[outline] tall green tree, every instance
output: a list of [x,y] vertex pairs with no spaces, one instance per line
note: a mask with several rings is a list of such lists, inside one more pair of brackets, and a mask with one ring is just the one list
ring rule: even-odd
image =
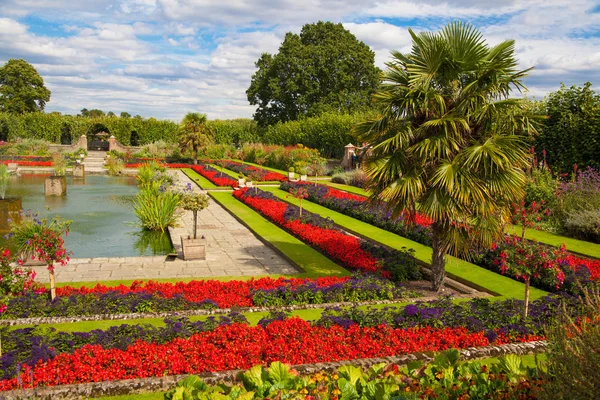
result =
[[250,86],[246,92],[250,104],[259,106],[253,118],[263,125],[294,120],[304,116],[313,116],[325,111],[351,112],[367,108],[370,103],[370,97],[378,86],[380,70],[374,65],[374,54],[367,45],[360,41],[340,24],[327,22],[303,25],[300,35],[288,32],[276,55],[264,53],[255,64],[258,69],[252,77]]
[[589,165],[600,169],[600,95],[592,89],[592,85],[588,82],[583,87],[575,86],[567,87],[562,83],[559,90],[549,94],[547,98],[537,104],[540,113],[547,116],[540,130],[540,134],[535,139],[536,153],[541,161],[544,157],[544,150],[547,163],[555,172],[571,172],[576,163],[581,169]]
[[195,112],[188,112],[180,124],[180,129],[178,138],[178,142],[182,152],[190,150],[193,154],[194,164],[198,163],[198,151],[212,142],[213,134],[212,130],[207,123],[207,115]]
[[527,133],[534,131],[533,123],[524,111],[526,107],[521,100],[508,98],[512,88],[523,89],[522,79],[529,70],[518,71],[514,51],[514,41],[509,40],[490,47],[474,27],[455,21],[436,33],[424,32],[417,34],[409,29],[412,40],[412,51],[406,55],[394,51],[385,71],[383,88],[373,97],[385,110],[380,117],[357,126],[357,133],[372,146],[372,155],[368,158],[366,168],[373,200],[385,200],[396,215],[414,216],[418,212],[432,219],[433,248],[431,265],[433,290],[439,291],[444,282],[446,255],[450,252],[467,254],[475,245],[488,246],[502,234],[503,225],[508,219],[510,202],[524,195],[525,176],[523,169],[529,165],[530,157]]
[[43,79],[32,65],[22,59],[10,59],[5,65],[0,68],[0,111],[20,114],[32,112],[43,111],[47,102],[49,101],[51,92],[45,87]]

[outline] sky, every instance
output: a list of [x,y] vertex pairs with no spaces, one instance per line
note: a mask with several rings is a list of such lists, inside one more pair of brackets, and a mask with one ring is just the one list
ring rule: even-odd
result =
[[23,58],[34,65],[53,94],[45,110],[76,114],[83,108],[110,111],[178,121],[189,111],[206,113],[209,119],[250,118],[256,108],[248,103],[245,92],[255,71],[254,63],[263,52],[276,53],[287,31],[298,33],[303,25],[321,20],[339,22],[376,53],[376,65],[383,69],[392,50],[409,51],[411,42],[407,27],[417,31],[439,29],[449,22],[459,19],[477,26],[491,45],[507,39],[515,39],[520,68],[536,67],[525,81],[529,91],[526,96],[538,98],[558,89],[562,81],[567,85],[600,84],[600,1],[580,0],[388,0],[270,0],[0,0],[0,64],[12,58]]

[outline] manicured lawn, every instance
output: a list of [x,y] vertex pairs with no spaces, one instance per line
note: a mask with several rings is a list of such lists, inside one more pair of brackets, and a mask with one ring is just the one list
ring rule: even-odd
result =
[[258,164],[240,160],[239,159],[235,159],[232,161],[235,161],[249,165],[264,169],[269,171],[276,172],[282,174],[287,177],[288,175],[288,171],[262,166]]
[[354,186],[342,184],[334,183],[330,181],[325,181],[323,182],[319,182],[337,189],[345,191],[351,193],[364,196],[366,197],[369,196],[369,192],[363,189]]
[[[559,247],[565,244],[568,251],[586,256],[600,259],[600,244],[584,241],[555,234],[530,228],[525,230],[525,239],[534,240],[549,245]],[[516,225],[507,225],[507,232],[513,235],[520,237],[521,235],[521,227]]]
[[181,171],[185,174],[193,181],[202,189],[218,189],[221,188],[217,186],[201,175],[189,168],[182,168]]
[[237,218],[258,236],[272,245],[286,257],[306,272],[303,276],[312,277],[327,275],[345,276],[350,274],[349,272],[306,244],[272,223],[250,208],[234,198],[231,193],[222,193],[210,192],[211,197]]
[[[426,264],[431,264],[431,248],[382,229],[308,201],[304,199],[303,207],[308,211],[330,218],[337,224],[349,231],[378,242],[395,249],[409,248],[415,250],[415,257],[420,261]],[[522,298],[524,294],[524,284],[454,257],[447,256],[446,270],[449,276],[470,282],[484,289],[505,297]],[[264,188],[262,189],[271,192],[284,201],[299,205],[299,200],[290,196],[284,191],[277,188]],[[543,296],[548,293],[532,287],[530,295],[533,300]]]

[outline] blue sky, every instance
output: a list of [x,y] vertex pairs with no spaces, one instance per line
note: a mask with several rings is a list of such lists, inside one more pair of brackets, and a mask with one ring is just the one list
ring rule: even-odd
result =
[[526,81],[529,91],[528,96],[539,98],[565,84],[600,83],[600,2],[585,0],[460,0],[452,1],[430,0],[288,0],[270,1],[218,0],[0,0],[0,64],[11,58],[23,58],[35,65],[53,94],[46,110],[75,114],[82,108],[96,108],[117,113],[124,111],[149,117],[178,120],[189,111],[205,112],[210,119],[251,117],[254,110],[248,103],[245,93],[255,69],[254,64],[262,52],[276,52],[286,32],[299,32],[303,24],[324,20],[340,22],[375,52],[377,65],[383,68],[391,50],[408,51],[410,43],[407,27],[417,30],[436,30],[451,20],[459,19],[477,25],[491,44],[507,39],[514,39],[521,68],[536,67]]

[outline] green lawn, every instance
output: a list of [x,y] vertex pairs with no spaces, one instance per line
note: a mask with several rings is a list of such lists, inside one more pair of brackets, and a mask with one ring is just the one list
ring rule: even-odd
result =
[[350,274],[349,272],[320,253],[285,231],[278,227],[244,204],[233,197],[231,193],[222,193],[210,192],[211,197],[243,223],[252,231],[261,238],[269,243],[285,256],[285,257],[305,271],[304,276],[313,277],[327,275],[345,276]]
[[[369,224],[347,216],[311,202],[304,200],[303,207],[308,211],[330,218],[337,224],[347,230],[362,236],[376,241],[394,249],[410,248],[415,250],[415,257],[420,261],[429,265],[431,261],[431,248]],[[470,282],[483,289],[507,297],[522,298],[524,294],[524,284],[457,258],[447,256],[446,271],[449,276],[464,282]],[[288,195],[288,193],[278,188],[263,188],[285,201],[298,205],[300,201]],[[548,293],[532,287],[530,295],[532,300],[544,296]]]
[[196,172],[189,168],[182,168],[181,171],[185,174],[193,181],[202,189],[219,189],[220,187],[214,184],[207,179]]
[[264,169],[269,171],[276,172],[282,174],[287,177],[288,175],[288,171],[285,171],[278,169],[268,167],[259,165],[259,164],[249,162],[236,159],[235,161],[249,165]]
[[354,186],[342,184],[334,183],[330,181],[326,181],[322,182],[319,182],[324,184],[340,190],[342,190],[351,193],[364,196],[369,196],[369,192],[363,189]]
[[[600,259],[600,244],[584,241],[555,234],[539,230],[528,228],[525,232],[525,239],[534,240],[549,245],[559,247],[565,244],[568,251],[586,256]],[[514,225],[507,225],[507,232],[513,235],[520,237],[521,235],[521,227]]]

